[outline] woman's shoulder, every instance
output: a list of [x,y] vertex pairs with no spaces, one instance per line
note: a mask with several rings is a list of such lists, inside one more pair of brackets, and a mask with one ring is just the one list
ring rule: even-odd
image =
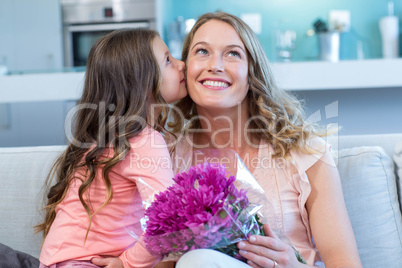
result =
[[294,149],[290,150],[290,155],[299,173],[303,173],[320,160],[326,155],[331,156],[331,146],[328,141],[318,136],[314,136],[307,140],[305,146],[304,150],[300,149]]
[[193,152],[193,135],[190,133],[182,132],[177,135],[174,141],[171,141],[168,143],[169,147],[175,147],[171,155],[173,164],[173,169],[175,173],[187,170],[191,166],[192,162]]
[[193,146],[193,135],[191,132],[187,132],[183,131],[184,132],[176,133],[175,134],[176,137],[173,139],[169,140],[169,143],[170,145],[175,147],[175,152],[178,153],[182,154],[182,153],[187,151],[192,150]]

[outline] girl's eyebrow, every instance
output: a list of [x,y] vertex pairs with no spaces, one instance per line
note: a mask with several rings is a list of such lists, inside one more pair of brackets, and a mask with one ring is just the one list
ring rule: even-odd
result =
[[[225,46],[228,48],[237,48],[241,49],[245,54],[246,52],[243,47],[239,46],[241,45],[232,44],[232,45]],[[191,50],[193,50],[195,46],[200,45],[206,45],[206,46],[210,44],[204,41],[201,41],[196,43],[192,46]]]

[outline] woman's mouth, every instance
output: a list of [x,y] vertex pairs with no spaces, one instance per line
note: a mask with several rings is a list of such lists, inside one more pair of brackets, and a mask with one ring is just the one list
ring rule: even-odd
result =
[[230,87],[231,84],[225,81],[218,80],[220,81],[214,80],[203,80],[199,82],[204,86],[211,89],[225,89],[229,87]]

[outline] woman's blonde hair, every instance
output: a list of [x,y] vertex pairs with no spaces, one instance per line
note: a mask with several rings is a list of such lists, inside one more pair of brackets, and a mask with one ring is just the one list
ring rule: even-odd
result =
[[[112,32],[102,37],[95,43],[90,51],[87,64],[83,93],[77,107],[81,107],[76,114],[73,127],[74,131],[73,141],[56,161],[47,179],[47,185],[50,189],[47,194],[47,198],[44,221],[35,227],[37,232],[43,232],[43,236],[46,237],[56,216],[56,208],[65,198],[71,183],[75,179],[81,179],[82,183],[79,189],[79,198],[89,217],[89,224],[86,236],[87,238],[91,223],[91,219],[100,209],[108,204],[113,198],[112,183],[109,177],[110,170],[127,155],[131,148],[129,140],[138,135],[148,124],[159,132],[168,133],[164,128],[167,117],[166,103],[159,92],[162,79],[158,63],[154,55],[152,42],[159,35],[156,31],[145,29],[120,29]],[[106,188],[106,200],[97,211],[93,209],[90,202],[90,197],[86,195],[96,177],[97,169],[102,169],[102,178]],[[148,104],[150,100],[155,103],[163,104],[160,112],[155,114],[155,118],[151,118],[151,112]],[[105,158],[105,151],[110,148],[113,156]],[[85,180],[76,176],[77,172],[85,175]],[[51,186],[53,175],[56,179],[55,185]]]
[[[183,45],[182,59],[186,64],[189,54],[190,46],[197,31],[201,26],[211,20],[215,20],[227,23],[233,27],[244,44],[247,52],[248,60],[248,77],[249,90],[247,95],[250,120],[249,129],[258,129],[259,131],[251,134],[256,137],[265,139],[272,144],[274,151],[274,156],[285,156],[289,154],[290,149],[300,149],[304,151],[309,151],[306,142],[312,135],[325,136],[325,132],[315,125],[305,123],[303,111],[300,101],[295,97],[289,93],[277,87],[268,63],[268,60],[260,43],[257,37],[249,26],[236,16],[223,12],[218,12],[214,13],[206,13],[199,18],[186,38]],[[187,128],[201,128],[199,120],[194,120],[197,116],[196,104],[191,100],[189,94],[185,98],[175,104],[186,120],[191,120],[192,124]],[[173,121],[168,125],[176,132],[182,131],[185,123],[178,113],[172,114]]]

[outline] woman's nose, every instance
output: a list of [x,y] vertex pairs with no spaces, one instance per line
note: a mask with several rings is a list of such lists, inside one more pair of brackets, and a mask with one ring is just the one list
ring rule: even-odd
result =
[[220,56],[216,55],[216,56],[211,57],[209,61],[209,71],[214,72],[222,72],[224,70],[223,61],[222,63],[222,58]]

